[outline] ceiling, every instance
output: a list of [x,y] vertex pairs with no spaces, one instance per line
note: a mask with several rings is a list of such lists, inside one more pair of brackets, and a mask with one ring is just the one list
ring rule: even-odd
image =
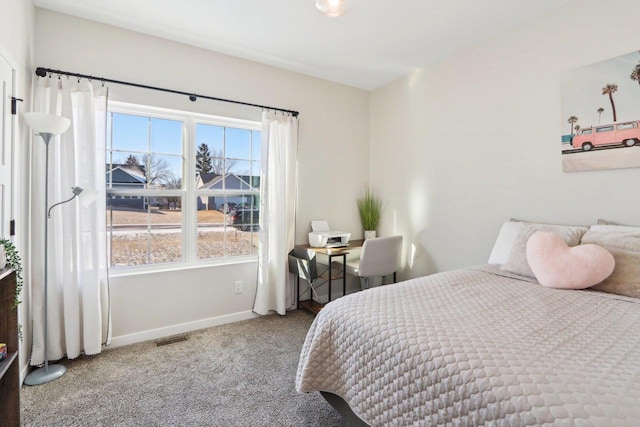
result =
[[136,31],[271,65],[367,90],[372,90],[414,70],[440,61],[444,58],[495,34],[526,23],[566,4],[572,0],[349,0],[351,12],[339,18],[327,18],[315,9],[313,0],[33,0],[36,6]]

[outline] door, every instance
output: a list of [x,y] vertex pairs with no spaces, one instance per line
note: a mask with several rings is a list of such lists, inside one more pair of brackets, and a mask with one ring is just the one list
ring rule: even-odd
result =
[[0,93],[1,97],[0,106],[0,237],[8,238],[10,233],[9,225],[12,214],[12,129],[11,100],[13,93],[13,70],[0,54]]

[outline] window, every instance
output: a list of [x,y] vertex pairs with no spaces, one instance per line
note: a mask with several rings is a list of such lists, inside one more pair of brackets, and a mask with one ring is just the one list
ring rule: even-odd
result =
[[637,127],[637,122],[633,122],[629,123],[624,123],[617,125],[617,130],[620,130],[633,129]]
[[151,266],[172,263],[194,264],[256,255],[259,228],[260,148],[260,123],[114,103],[109,107],[109,133],[106,153],[107,213],[111,267]]
[[[260,160],[260,131],[237,128],[200,122],[196,124],[195,139],[197,143],[195,158],[196,171],[198,178],[196,188],[196,203],[199,214],[198,218],[197,255],[200,260],[218,257],[222,247],[226,248],[227,256],[247,255],[256,253],[259,214]],[[215,227],[211,227],[211,215],[222,216],[227,227],[233,228],[235,232],[222,234]],[[222,240],[226,235],[226,246]]]
[[596,128],[596,133],[608,132],[613,131],[613,126],[608,126],[604,127]]

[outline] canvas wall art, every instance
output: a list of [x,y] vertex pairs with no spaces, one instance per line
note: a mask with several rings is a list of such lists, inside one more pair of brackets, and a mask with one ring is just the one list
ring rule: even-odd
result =
[[562,104],[563,126],[561,145],[563,172],[567,172],[640,167],[640,50],[608,60],[572,70],[562,78]]

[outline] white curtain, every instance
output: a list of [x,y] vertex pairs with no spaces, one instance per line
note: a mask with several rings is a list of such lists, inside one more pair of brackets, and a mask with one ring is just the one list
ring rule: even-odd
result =
[[264,111],[262,117],[262,143],[261,206],[261,229],[258,252],[259,256],[257,292],[253,311],[264,316],[273,310],[281,315],[286,314],[286,308],[293,306],[294,292],[293,279],[288,272],[288,252],[294,247],[296,190],[297,186],[297,141],[298,123],[297,118],[285,113],[269,111]]
[[[105,151],[107,89],[98,85],[94,87],[91,82],[64,77],[58,78],[37,78],[34,89],[34,111],[56,114],[72,120],[69,130],[51,140],[49,148],[49,206],[72,197],[71,187],[78,186],[85,190],[78,198],[69,203],[54,207],[49,220],[48,256],[48,359],[54,361],[66,356],[72,359],[83,353],[91,355],[100,353],[102,343],[109,344],[111,331],[108,290],[106,244]],[[45,144],[38,135],[32,138],[31,225],[31,255],[33,342],[31,365],[38,365],[44,362],[44,286],[43,282],[44,262],[44,235],[45,213],[44,199],[45,167]]]

